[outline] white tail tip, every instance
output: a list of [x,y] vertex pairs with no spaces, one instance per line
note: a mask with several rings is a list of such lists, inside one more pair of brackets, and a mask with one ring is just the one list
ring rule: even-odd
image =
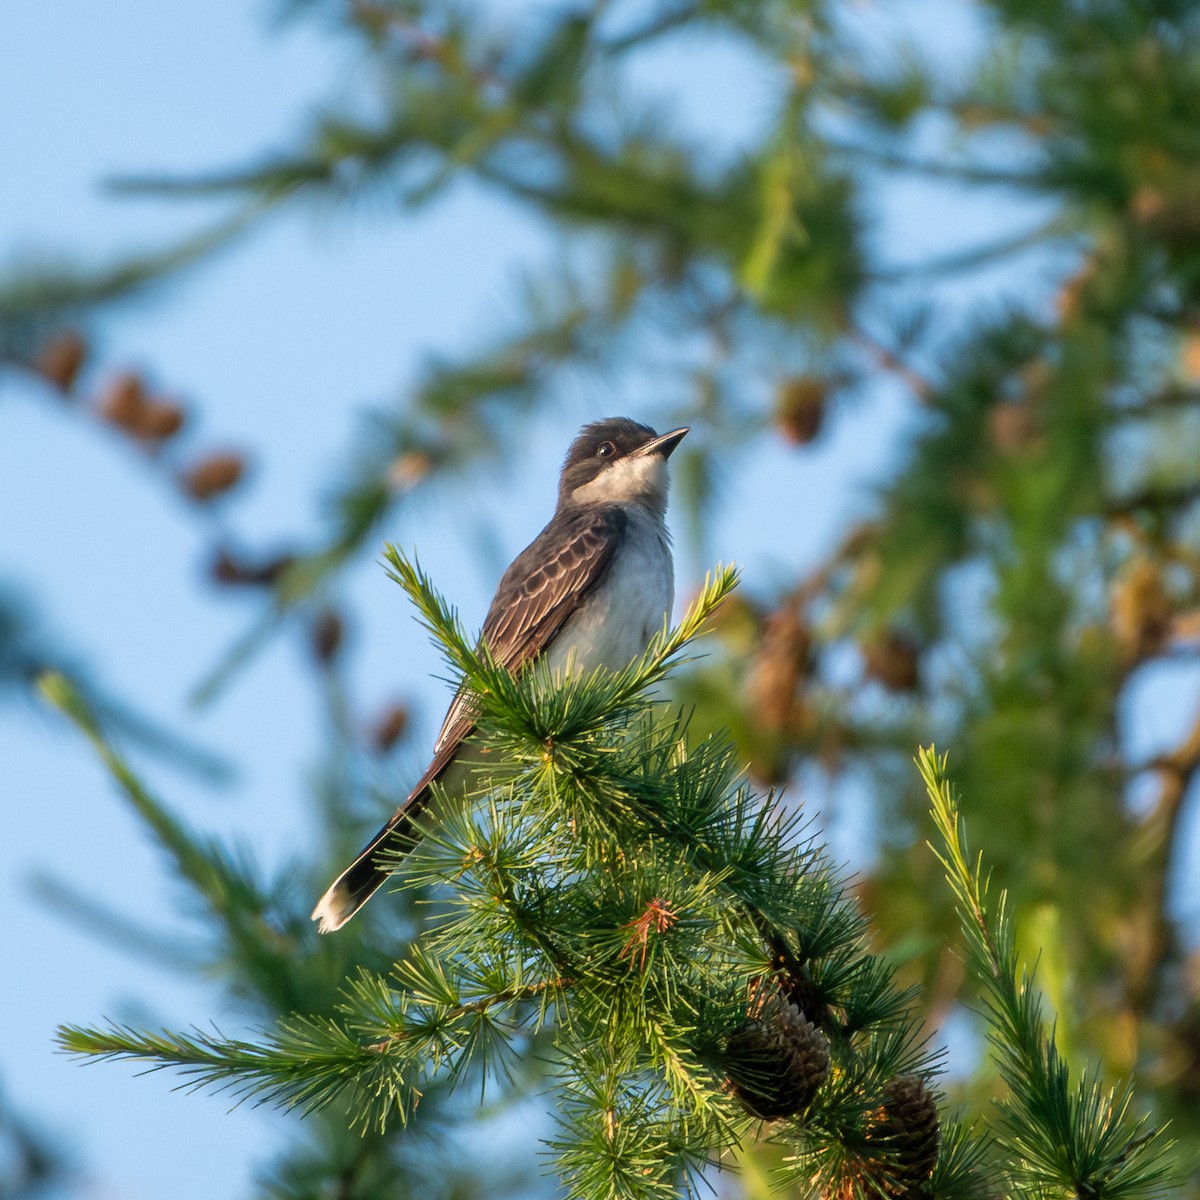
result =
[[338,881],[330,887],[318,902],[311,915],[311,920],[319,922],[319,932],[323,934],[338,930],[348,921],[357,909],[349,890]]

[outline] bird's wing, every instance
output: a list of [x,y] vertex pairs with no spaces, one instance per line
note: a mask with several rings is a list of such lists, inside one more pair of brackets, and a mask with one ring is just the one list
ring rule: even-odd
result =
[[[620,507],[591,508],[565,518],[556,518],[511,565],[503,576],[482,627],[480,641],[500,665],[515,673],[534,660],[574,613],[579,604],[604,573],[614,555],[627,519]],[[435,744],[435,765],[444,755],[447,762],[461,741],[469,735],[474,724],[467,695],[461,692],[454,699]]]

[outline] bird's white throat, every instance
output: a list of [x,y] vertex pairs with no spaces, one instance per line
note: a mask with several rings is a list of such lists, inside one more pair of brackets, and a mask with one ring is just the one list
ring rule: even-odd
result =
[[660,513],[665,509],[668,482],[666,458],[659,454],[635,454],[621,458],[607,466],[593,479],[572,492],[572,499],[581,504],[614,503],[641,503]]

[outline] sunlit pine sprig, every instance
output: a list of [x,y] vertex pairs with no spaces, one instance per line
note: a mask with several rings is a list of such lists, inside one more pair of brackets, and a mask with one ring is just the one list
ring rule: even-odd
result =
[[1095,1070],[1075,1079],[1057,1048],[1053,1026],[1047,1031],[1041,998],[1032,973],[1021,967],[1005,893],[993,902],[981,855],[971,860],[955,791],[946,776],[947,759],[929,746],[916,759],[929,796],[940,842],[933,846],[954,892],[972,966],[984,990],[984,1013],[996,1063],[1010,1093],[997,1103],[1004,1120],[997,1139],[1013,1189],[1019,1194],[1088,1196],[1089,1200],[1117,1200],[1162,1194],[1175,1179],[1164,1128],[1155,1128],[1151,1117],[1136,1115],[1130,1085],[1107,1089]]

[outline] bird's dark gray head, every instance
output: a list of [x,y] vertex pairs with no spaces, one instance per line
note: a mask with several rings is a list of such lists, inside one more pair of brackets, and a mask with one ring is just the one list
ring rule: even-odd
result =
[[572,443],[563,465],[559,490],[559,507],[607,503],[641,503],[660,515],[665,511],[668,486],[666,460],[688,431],[685,427],[660,436],[651,428],[627,418],[609,418],[586,425]]

